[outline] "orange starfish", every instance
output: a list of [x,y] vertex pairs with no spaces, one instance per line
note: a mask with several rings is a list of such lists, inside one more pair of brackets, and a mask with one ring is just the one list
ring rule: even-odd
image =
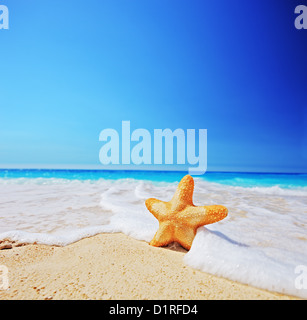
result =
[[221,220],[226,217],[228,212],[227,208],[221,205],[199,206],[195,206],[192,199],[194,188],[194,180],[190,175],[186,175],[180,182],[174,195],[171,201],[166,202],[152,198],[146,200],[145,202],[147,209],[159,220],[159,228],[149,245],[156,246],[165,246],[175,241],[188,250],[190,249],[198,227],[213,223]]

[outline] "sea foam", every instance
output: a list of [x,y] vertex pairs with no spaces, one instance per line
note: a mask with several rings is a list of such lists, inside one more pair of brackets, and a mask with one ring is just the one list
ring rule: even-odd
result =
[[[296,266],[307,264],[307,189],[303,187],[292,189],[285,189],[277,186],[269,187],[244,187],[224,185],[195,178],[194,205],[222,204],[230,210],[227,218],[217,223],[199,228],[191,249],[184,257],[184,262],[188,265],[206,272],[261,288],[301,297],[307,298],[307,290],[296,287]],[[149,242],[158,228],[158,221],[147,210],[144,203],[147,198],[153,197],[166,201],[170,200],[177,186],[177,182],[158,182],[130,179],[108,180],[104,179],[94,180],[74,180],[55,178],[39,178],[33,179],[18,178],[14,179],[0,179],[0,239],[8,238],[22,242],[64,246],[86,237],[105,232],[122,232],[136,239]]]

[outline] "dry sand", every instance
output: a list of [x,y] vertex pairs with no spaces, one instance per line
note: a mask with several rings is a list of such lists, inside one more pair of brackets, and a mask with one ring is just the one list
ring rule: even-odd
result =
[[0,291],[0,299],[130,299],[270,299],[295,299],[295,298],[262,290],[204,273],[184,265],[183,258],[185,251],[177,247],[173,250],[169,248],[157,248],[149,246],[146,242],[136,240],[121,234],[100,234],[63,247],[58,247],[33,244],[0,251],[0,265],[5,265],[9,271],[9,289]]

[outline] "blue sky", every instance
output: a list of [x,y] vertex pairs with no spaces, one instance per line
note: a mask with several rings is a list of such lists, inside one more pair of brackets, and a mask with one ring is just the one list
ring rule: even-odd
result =
[[294,8],[304,1],[265,1],[223,0],[219,1],[189,0],[96,0],[80,1],[0,0],[0,4],[8,5],[10,15],[10,30],[0,30],[0,113],[1,117],[0,138],[0,167],[66,167],[85,168],[100,167],[99,154],[102,143],[98,140],[100,131],[106,128],[114,128],[120,132],[122,120],[131,120],[131,129],[144,128],[151,131],[155,128],[208,129],[208,169],[222,171],[307,172],[307,30],[296,30]]

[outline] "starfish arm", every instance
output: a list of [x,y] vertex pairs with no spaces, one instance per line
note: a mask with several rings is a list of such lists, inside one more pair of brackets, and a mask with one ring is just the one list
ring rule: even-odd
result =
[[184,205],[193,205],[193,200],[194,182],[193,178],[189,175],[186,175],[186,176],[182,178],[171,201],[172,203],[172,207],[175,211],[176,210]]
[[223,219],[227,216],[228,212],[227,208],[221,205],[211,205],[209,206],[197,206],[189,207],[180,214],[180,220],[184,220],[189,223],[189,225],[193,226],[198,227],[209,224],[214,223]]
[[228,209],[225,207],[221,205],[211,205],[209,206],[205,206],[206,210],[206,224],[209,224],[217,222],[223,219],[227,216],[228,212]]
[[145,204],[147,208],[158,220],[162,218],[166,215],[167,211],[167,203],[163,201],[154,198],[150,198],[145,201]]
[[173,241],[176,241],[183,247],[188,250],[190,250],[191,246],[196,234],[197,228],[182,227],[179,227],[175,228],[175,240]]
[[173,238],[173,229],[170,224],[171,223],[163,223],[163,222],[159,224],[159,228],[154,237],[149,244],[153,246],[159,247],[160,246],[165,246],[174,241]]

